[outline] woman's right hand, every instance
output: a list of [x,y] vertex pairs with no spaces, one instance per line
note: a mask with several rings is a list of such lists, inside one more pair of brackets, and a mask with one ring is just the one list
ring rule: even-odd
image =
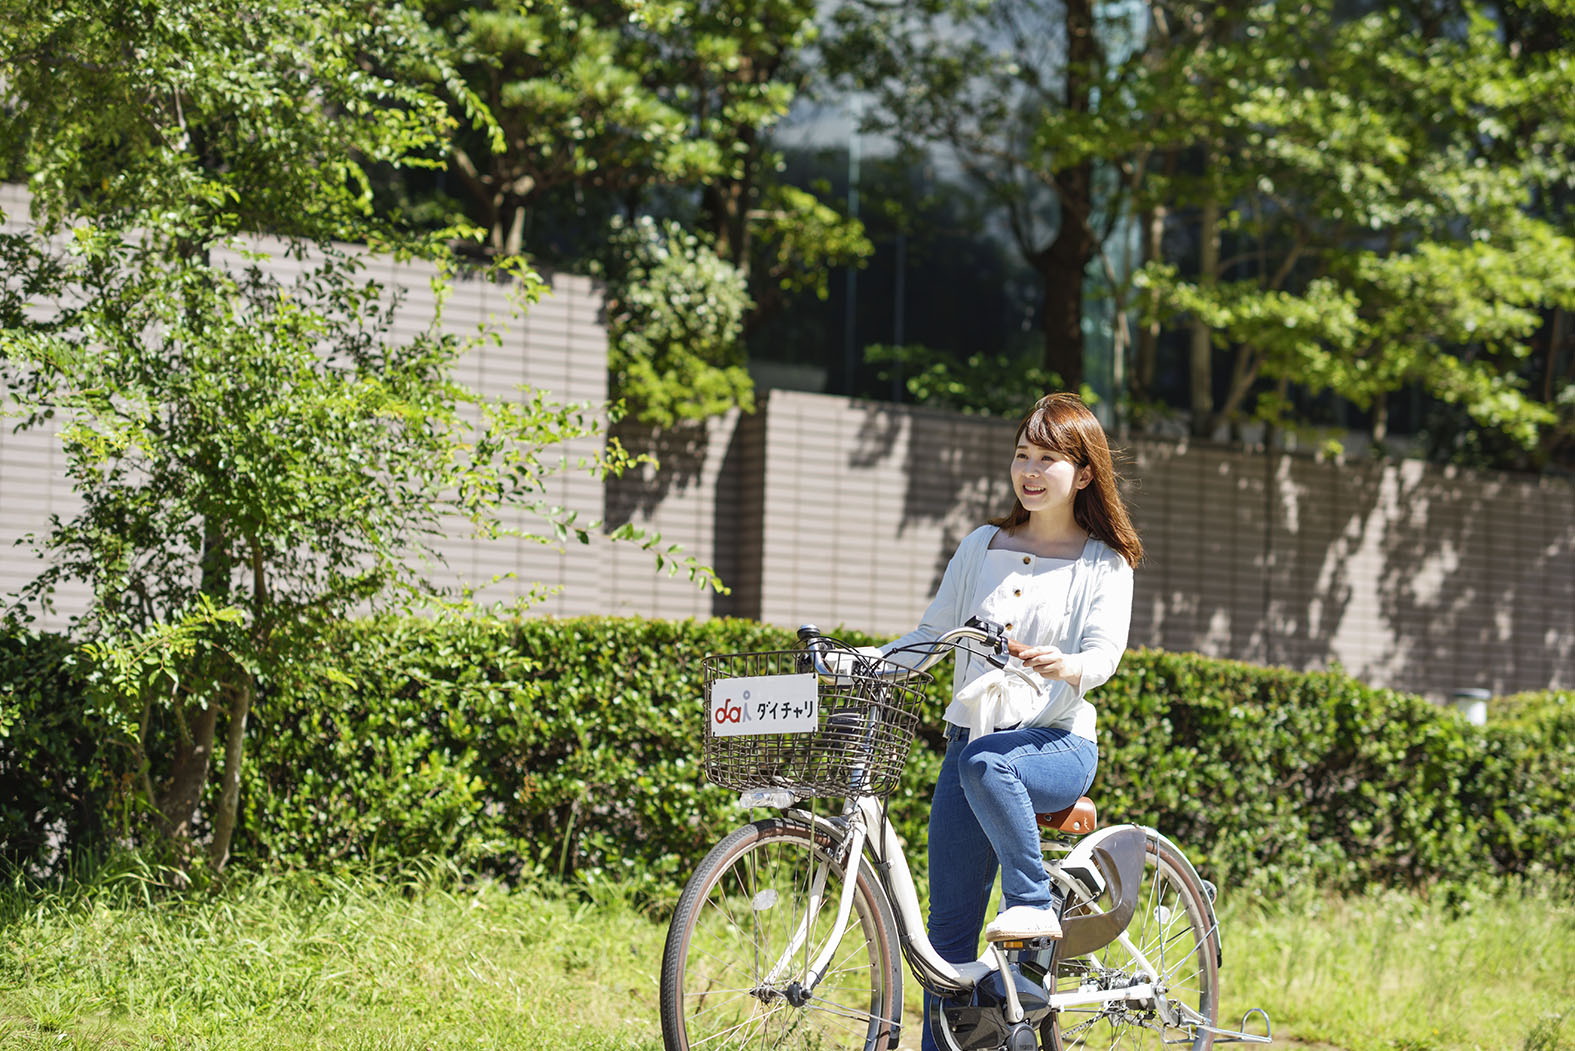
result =
[[1007,640],[1008,654],[1021,661],[1024,667],[1046,679],[1065,681],[1075,688],[1080,685],[1082,662],[1080,655],[1066,653],[1054,646],[1032,647],[1013,640]]

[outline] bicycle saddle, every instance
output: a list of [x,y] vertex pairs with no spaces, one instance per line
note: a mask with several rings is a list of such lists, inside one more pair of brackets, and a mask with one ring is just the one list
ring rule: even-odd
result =
[[1094,831],[1098,827],[1096,806],[1089,797],[1082,796],[1072,806],[1052,813],[1036,815],[1037,823],[1044,828],[1070,835],[1084,835]]

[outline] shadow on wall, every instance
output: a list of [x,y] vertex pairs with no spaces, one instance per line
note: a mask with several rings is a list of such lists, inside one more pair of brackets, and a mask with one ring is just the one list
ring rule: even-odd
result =
[[700,482],[713,441],[707,422],[685,422],[669,428],[659,428],[626,419],[610,426],[609,435],[633,455],[653,457],[658,465],[644,464],[607,483],[606,520],[610,529],[626,524],[638,517],[650,517],[674,493],[681,493]]
[[[1491,497],[1481,492],[1468,493],[1452,481],[1423,474],[1405,484],[1394,478],[1389,484],[1399,491],[1381,543],[1383,565],[1378,593],[1385,622],[1399,628],[1389,671],[1407,682],[1423,677],[1437,688],[1440,669],[1449,667],[1461,681],[1443,684],[1464,687],[1488,686],[1488,666],[1463,667],[1461,657],[1492,644],[1496,619],[1513,617],[1516,583],[1514,579],[1495,580],[1491,569],[1492,545],[1488,530],[1496,529]],[[1429,529],[1429,519],[1449,527]]]
[[1009,479],[1010,451],[1016,421],[964,416],[948,412],[878,403],[857,404],[860,417],[856,437],[847,462],[852,471],[897,467],[904,479],[903,496],[895,532],[900,536],[917,526],[940,527],[940,536],[932,564],[931,593],[937,588],[955,548],[967,534],[991,518],[1005,513],[1011,506],[1012,493]]
[[1575,549],[1569,528],[1575,509],[1568,487],[1547,480],[1469,473],[1412,462],[1333,464],[1287,454],[1269,456],[1214,446],[1141,442],[1133,515],[1151,555],[1137,579],[1132,643],[1308,669],[1338,663],[1362,679],[1444,698],[1458,688],[1481,687],[1501,691],[1568,683],[1575,664]]
[[731,588],[730,594],[715,594],[712,599],[712,615],[759,619],[761,612],[761,587],[764,532],[766,417],[763,411],[739,416],[726,436],[726,445],[716,481],[711,523],[715,570]]
[[746,415],[734,410],[722,417],[660,429],[624,420],[609,431],[631,454],[653,457],[656,464],[646,463],[605,484],[605,527],[609,530],[631,522],[663,533],[663,543],[678,542],[687,554],[704,560],[730,588],[730,594],[713,593],[709,601],[710,615],[758,618],[760,612],[761,538],[763,515],[765,414]]
[[1341,652],[1341,638],[1355,634],[1371,652],[1387,652],[1391,647],[1382,626],[1372,621],[1370,599],[1378,574],[1370,546],[1374,528],[1383,520],[1382,469],[1368,463],[1338,467],[1294,455],[1242,454],[1268,478],[1255,525],[1262,537],[1259,561],[1266,569],[1264,598],[1257,622],[1265,626],[1263,662],[1303,668],[1327,666],[1336,661],[1351,663]]
[[[1377,595],[1380,610],[1398,638],[1395,652],[1384,672],[1386,678],[1411,684],[1411,688],[1444,696],[1459,688],[1513,689],[1504,669],[1510,666],[1541,681],[1569,685],[1575,664],[1575,549],[1568,530],[1573,508],[1566,492],[1563,501],[1538,481],[1509,477],[1476,479],[1468,486],[1455,470],[1391,468],[1385,481],[1395,494],[1391,516],[1382,535],[1383,569]],[[1561,632],[1548,613],[1565,610]]]
[[[1149,557],[1137,575],[1131,643],[1299,668],[1339,665],[1371,683],[1441,696],[1472,685],[1500,691],[1573,685],[1575,655],[1575,492],[1566,480],[1445,470],[1416,462],[1332,464],[1296,454],[1266,454],[1210,443],[1138,439],[1129,442],[1124,491]],[[648,473],[609,486],[610,521],[649,521],[716,567],[735,593],[700,599],[693,612],[787,619],[804,606],[833,606],[862,628],[900,632],[916,622],[961,538],[1010,506],[1009,461],[1013,421],[781,391],[755,416],[713,421],[707,430],[660,434],[619,428],[630,449],[655,452],[664,461],[660,478]]]

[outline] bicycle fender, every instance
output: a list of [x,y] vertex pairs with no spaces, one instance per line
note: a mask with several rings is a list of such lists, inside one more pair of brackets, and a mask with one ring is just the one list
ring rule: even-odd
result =
[[[1217,966],[1222,966],[1223,962],[1222,940],[1214,903],[1214,892],[1210,889],[1205,889],[1203,896],[1205,915],[1212,934],[1212,941],[1215,949]],[[1190,859],[1171,841],[1156,830],[1150,830],[1156,840],[1171,847],[1181,862],[1186,868],[1186,872],[1201,889],[1213,887],[1200,877]]]
[[1127,927],[1136,911],[1138,894],[1143,875],[1148,830],[1135,825],[1121,825],[1100,830],[1081,840],[1062,862],[1062,870],[1071,876],[1078,868],[1091,868],[1103,877],[1109,903],[1101,914],[1065,917],[1062,922],[1063,936],[1056,951],[1063,957],[1081,955],[1097,950],[1115,940]]

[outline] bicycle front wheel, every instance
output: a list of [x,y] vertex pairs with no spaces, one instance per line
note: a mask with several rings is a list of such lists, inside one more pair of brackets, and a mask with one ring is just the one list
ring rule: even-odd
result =
[[[850,858],[855,880],[853,907],[843,933],[831,951],[823,978],[808,988],[808,973],[831,939],[846,874],[833,855],[840,843],[798,821],[771,818],[743,827],[720,842],[700,864],[680,898],[666,942],[660,990],[663,1037],[667,1051],[716,1051],[739,1048],[807,1049],[856,1049],[888,1051],[896,1045],[901,999],[901,964],[894,924],[882,892],[865,866]],[[818,902],[813,890],[824,880]]]
[[1103,1004],[1067,1008],[1051,1015],[1043,1027],[1045,1051],[1068,1051],[1099,1048],[1187,1048],[1191,1051],[1209,1051],[1214,1037],[1199,1025],[1216,1026],[1219,1006],[1218,936],[1205,886],[1183,855],[1170,842],[1152,835],[1147,840],[1143,881],[1125,938],[1087,955],[1054,961],[1050,986],[1057,994],[1085,989],[1118,990],[1146,983],[1156,986],[1156,995],[1149,1001],[1119,1000]]

